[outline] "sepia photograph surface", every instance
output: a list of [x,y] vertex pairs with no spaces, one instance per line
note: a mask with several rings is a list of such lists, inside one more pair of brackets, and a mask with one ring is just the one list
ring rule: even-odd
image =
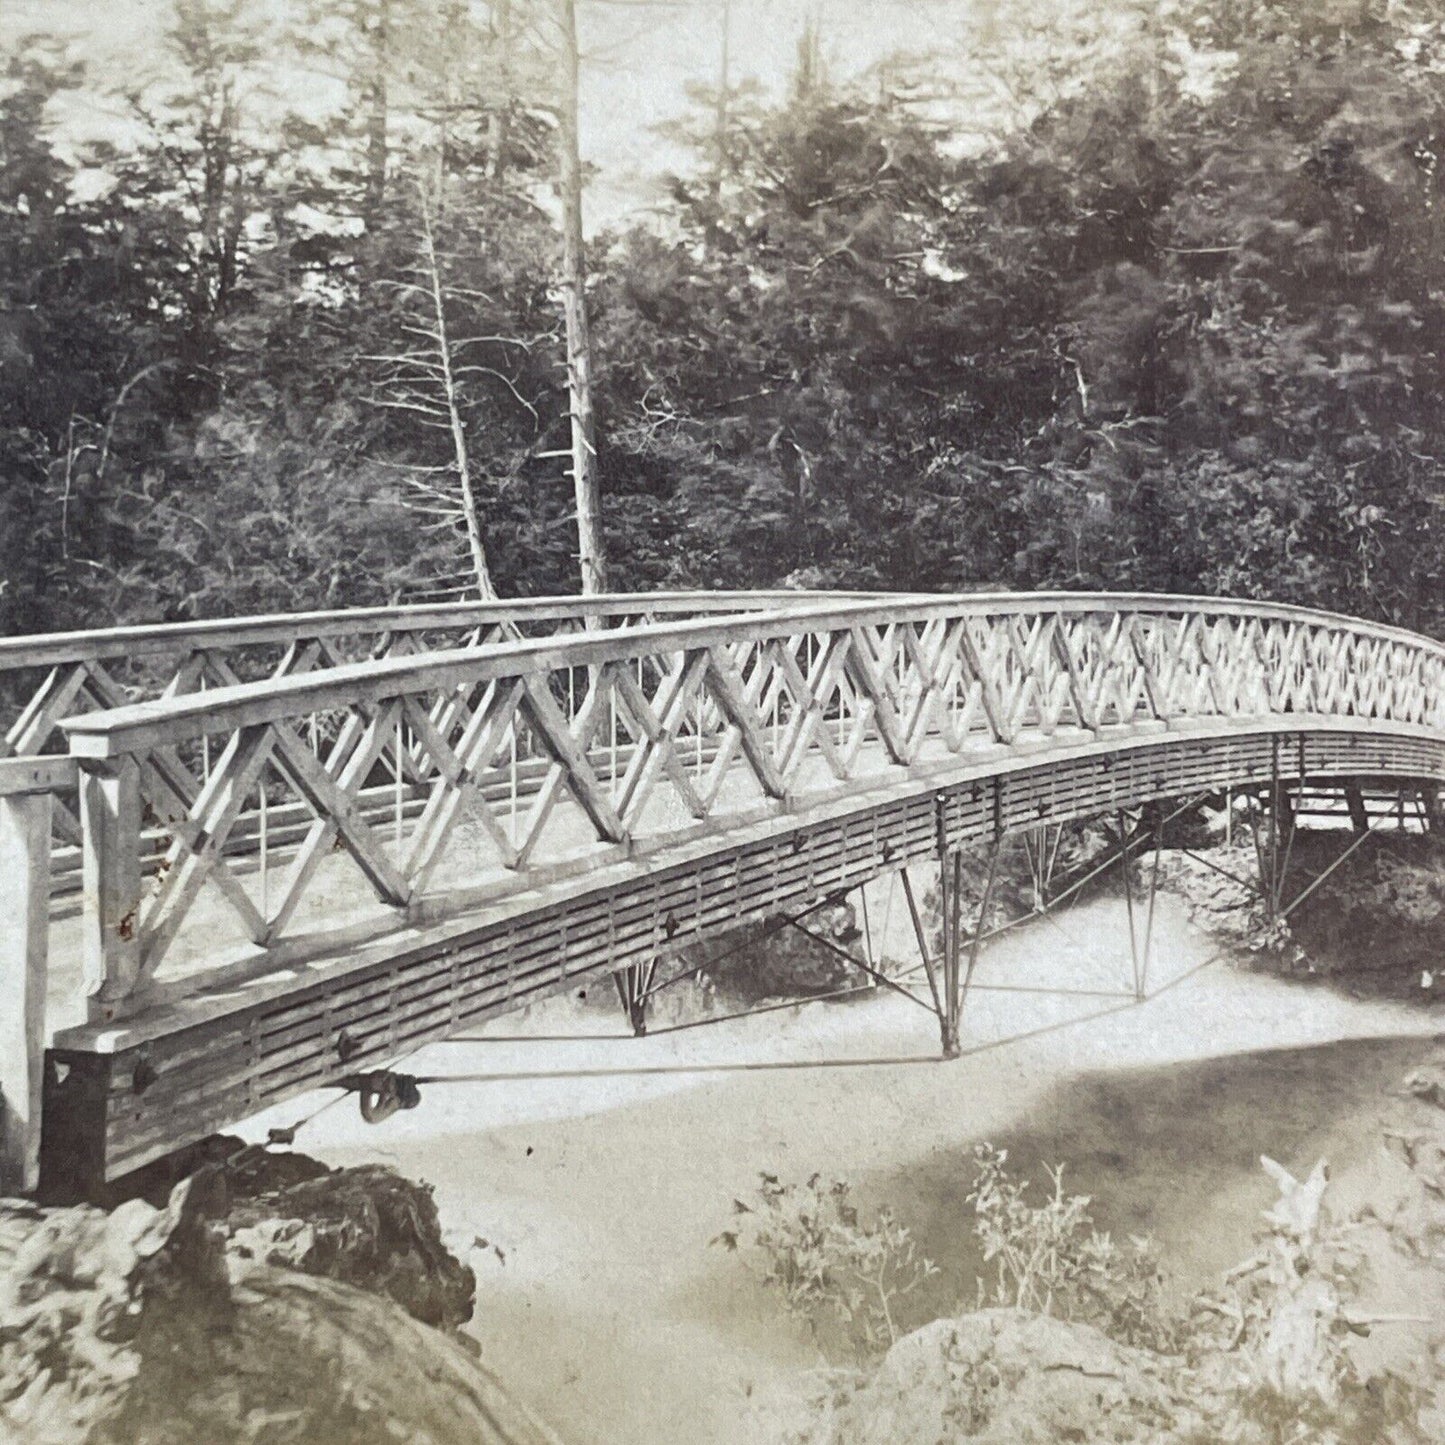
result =
[[1445,1434],[1445,2],[1389,0],[0,0],[0,1445],[1431,1445]]

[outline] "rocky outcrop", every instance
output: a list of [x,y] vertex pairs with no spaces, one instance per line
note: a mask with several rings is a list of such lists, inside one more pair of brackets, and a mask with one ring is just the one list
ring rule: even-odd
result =
[[432,1324],[453,1324],[470,1314],[473,1280],[442,1244],[429,1192],[383,1169],[329,1171],[290,1162],[234,1171],[208,1170],[176,1185],[163,1209],[134,1199],[108,1212],[89,1207],[45,1211],[14,1202],[0,1204],[0,1439],[28,1445],[396,1445],[556,1445],[555,1437],[502,1387],[455,1335]]
[[1010,1310],[984,1310],[955,1319],[941,1319],[898,1341],[875,1374],[856,1391],[836,1397],[807,1438],[808,1445],[931,1445],[958,1439],[988,1445],[1053,1445],[1057,1441],[1106,1442],[1116,1445],[1157,1441],[1173,1411],[1158,1359],[1150,1353],[1119,1346],[1092,1327]]
[[826,1382],[804,1412],[774,1411],[762,1436],[791,1445],[1083,1445],[1202,1445],[1203,1441],[1261,1445],[1287,1438],[1309,1445],[1445,1440],[1445,1411],[1437,1402],[1445,1352],[1409,1363],[1408,1339],[1401,1358],[1405,1373],[1388,1364],[1362,1369],[1349,1346],[1377,1326],[1420,1325],[1420,1345],[1435,1347],[1429,1283],[1412,1269],[1408,1286],[1419,1315],[1361,1309],[1354,1290],[1394,1239],[1415,1258],[1445,1264],[1438,1247],[1445,1213],[1445,1174],[1438,1119],[1445,1118],[1445,1055],[1438,1055],[1406,1078],[1401,1101],[1417,1128],[1391,1133],[1407,1172],[1348,1220],[1333,1221],[1324,1205],[1330,1173],[1323,1159],[1302,1178],[1267,1157],[1260,1162],[1279,1191],[1252,1256],[1225,1274],[1216,1293],[1197,1296],[1180,1355],[1122,1344],[1084,1323],[1010,1309],[988,1309],[934,1322],[896,1341],[874,1371]]
[[442,1245],[436,1205],[429,1190],[381,1166],[366,1166],[318,1174],[268,1189],[265,1172],[229,1176],[223,1221],[232,1253],[310,1274],[323,1276],[389,1297],[422,1323],[452,1329],[471,1318],[476,1277]]
[[1377,1213],[1383,1218],[1398,1245],[1422,1261],[1445,1270],[1445,1049],[1437,1049],[1403,1079],[1399,1103],[1384,1132],[1385,1148],[1405,1168],[1404,1183],[1391,1200],[1378,1206]]

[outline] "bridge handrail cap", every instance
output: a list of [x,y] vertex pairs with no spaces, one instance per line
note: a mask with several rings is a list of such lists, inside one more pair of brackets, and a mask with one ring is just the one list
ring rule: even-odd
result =
[[1445,665],[1445,644],[1404,631],[1291,605],[1153,594],[996,593],[961,595],[898,594],[886,601],[876,596],[853,599],[810,599],[815,605],[711,616],[633,627],[506,642],[345,665],[292,676],[154,700],[61,720],[75,756],[97,758],[119,755],[246,726],[366,703],[378,703],[404,694],[508,677],[525,678],[634,658],[869,625],[1039,613],[1208,616],[1296,622],[1405,644]]

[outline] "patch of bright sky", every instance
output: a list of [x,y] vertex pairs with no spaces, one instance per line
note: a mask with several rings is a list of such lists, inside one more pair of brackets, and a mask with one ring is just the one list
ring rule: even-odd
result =
[[[826,68],[837,79],[854,77],[896,54],[928,58],[949,83],[951,117],[962,121],[954,146],[962,151],[1008,104],[977,60],[980,40],[1013,39],[1033,21],[1038,30],[1027,46],[1045,71],[1078,44],[1108,45],[1109,25],[1117,25],[1116,39],[1150,9],[1136,0],[872,0],[730,0],[731,81],[755,80],[766,95],[780,95],[796,63],[798,41],[810,18],[818,26]],[[587,200],[588,229],[624,225],[650,206],[660,175],[686,167],[689,156],[657,128],[688,111],[688,85],[716,83],[721,52],[723,0],[576,0],[583,49],[582,130],[584,157],[594,167]],[[54,117],[58,134],[73,149],[104,139],[123,150],[134,146],[144,134],[125,97],[127,91],[163,82],[175,65],[164,43],[175,0],[0,0],[0,44],[37,31],[65,38],[89,69],[90,85],[57,98]],[[339,78],[279,62],[258,65],[245,105],[260,121],[283,108],[317,120],[342,105],[346,91]],[[299,13],[299,0],[251,0],[247,13],[259,25],[280,24]],[[1202,88],[1210,84],[1197,56],[1177,55],[1186,75]],[[107,179],[99,172],[83,177],[83,184],[98,189]]]
[[[656,176],[685,162],[684,154],[657,134],[657,127],[687,110],[687,85],[716,82],[720,54],[722,6],[719,0],[577,0],[584,54],[582,126],[585,157],[595,168],[588,199],[589,227],[620,224],[647,204]],[[767,93],[779,94],[796,60],[798,40],[810,16],[819,25],[826,63],[836,77],[855,75],[895,52],[945,51],[961,57],[974,26],[994,13],[999,0],[731,0],[731,73],[734,83],[755,78]],[[174,8],[168,0],[0,0],[0,44],[30,32],[63,36],[90,71],[91,85],[57,100],[54,117],[58,133],[74,147],[99,138],[128,149],[142,134],[123,93],[167,74],[170,64],[163,39]],[[275,96],[253,95],[252,105],[283,104],[300,113],[318,116],[340,103],[337,82],[308,72],[283,73],[278,69],[266,79]],[[260,21],[282,21],[297,10],[295,0],[255,0],[251,13]]]

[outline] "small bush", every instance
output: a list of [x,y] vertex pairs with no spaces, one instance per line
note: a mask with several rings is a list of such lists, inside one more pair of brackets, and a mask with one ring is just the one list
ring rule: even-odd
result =
[[781,917],[743,924],[719,936],[688,945],[663,972],[663,977],[680,970],[699,969],[700,988],[727,1006],[750,1006],[766,999],[783,998],[808,999],[851,987],[867,987],[868,976],[847,962],[848,955],[863,960],[862,931],[852,904],[840,903],[816,910],[804,920],[808,932],[787,925]]
[[1125,1246],[1093,1227],[1088,1196],[1065,1193],[1062,1165],[1047,1168],[1051,1189],[1041,1204],[1030,1201],[1030,1184],[1007,1171],[1007,1152],[985,1143],[974,1148],[978,1174],[966,1201],[973,1206],[975,1233],[995,1277],[977,1280],[978,1306],[1014,1308],[1092,1324],[1122,1343],[1166,1350],[1177,1347],[1178,1327],[1165,1308],[1157,1249],[1150,1239],[1134,1237]]
[[1178,1445],[1436,1445],[1437,1439],[1422,1426],[1421,1416],[1434,1400],[1431,1390],[1396,1374],[1381,1374],[1364,1381],[1351,1379],[1343,1383],[1339,1398],[1331,1402],[1258,1384],[1242,1386],[1203,1423],[1179,1438]]
[[[803,1184],[782,1184],[775,1175],[763,1173],[754,1206],[735,1199],[734,1213],[749,1219],[753,1244],[766,1256],[765,1282],[781,1294],[789,1311],[803,1318],[821,1343],[829,1320],[841,1329],[848,1346],[863,1359],[884,1352],[899,1336],[898,1304],[937,1271],[932,1262],[920,1255],[910,1233],[886,1209],[879,1212],[871,1224],[864,1221],[851,1201],[849,1184],[841,1180],[825,1181],[817,1173]],[[740,1238],[738,1231],[725,1231],[712,1242],[736,1249]]]

